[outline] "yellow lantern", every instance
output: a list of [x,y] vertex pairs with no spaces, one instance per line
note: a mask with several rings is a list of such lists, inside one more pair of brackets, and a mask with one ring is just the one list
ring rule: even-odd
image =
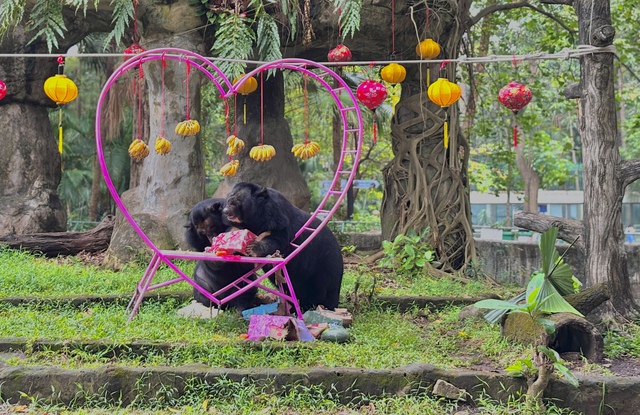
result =
[[461,87],[445,78],[440,78],[429,86],[427,91],[429,99],[434,103],[445,109],[444,132],[444,149],[448,148],[448,115],[446,108],[458,101],[461,96]]
[[432,59],[436,57],[440,54],[440,46],[433,39],[427,38],[419,43],[416,47],[416,53],[420,58],[425,59]]
[[[439,55],[441,50],[439,45],[432,39],[428,38],[420,42],[416,47],[416,53],[420,58],[428,60],[435,58]],[[427,69],[427,86],[430,85],[430,71],[431,70]]]
[[[246,125],[246,95],[250,94],[256,90],[258,86],[258,82],[254,77],[250,77],[242,84],[238,90],[238,92],[245,96],[243,103],[243,121]],[[241,75],[233,80],[234,85],[245,75],[241,73]]]
[[383,80],[392,84],[400,83],[405,80],[406,74],[406,69],[401,65],[394,62],[382,68],[380,75]]
[[74,100],[78,94],[78,89],[76,85],[73,81],[62,74],[64,65],[64,60],[61,55],[58,59],[58,74],[47,79],[44,84],[44,90],[47,96],[57,104],[59,108],[59,139],[58,148],[60,153],[62,153],[63,145],[62,112],[62,105],[66,104]]

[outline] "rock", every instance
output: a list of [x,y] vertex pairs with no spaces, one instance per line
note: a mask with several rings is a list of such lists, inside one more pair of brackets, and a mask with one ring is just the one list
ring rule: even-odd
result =
[[460,310],[458,320],[463,321],[468,319],[475,320],[482,320],[483,318],[484,311],[474,306],[476,305],[468,305]]
[[182,317],[208,319],[213,318],[218,316],[222,311],[215,307],[208,307],[194,300],[189,305],[182,308],[177,311],[177,314]]
[[434,395],[457,401],[466,401],[467,392],[463,389],[458,388],[452,384],[449,383],[441,379],[438,379],[435,384],[433,390]]
[[350,340],[350,335],[347,329],[340,327],[330,327],[322,332],[321,336],[321,340],[334,342],[339,343],[344,343]]

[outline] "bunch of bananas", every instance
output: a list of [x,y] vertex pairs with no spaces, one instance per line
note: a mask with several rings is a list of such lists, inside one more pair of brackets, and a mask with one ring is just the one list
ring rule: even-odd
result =
[[189,136],[193,136],[197,134],[200,130],[200,126],[197,120],[190,119],[181,122],[176,125],[175,132],[179,135],[181,135],[185,137]]
[[222,167],[219,171],[223,176],[234,177],[238,169],[239,165],[239,161],[237,160],[231,160],[223,166]]
[[156,139],[155,146],[155,150],[157,154],[163,155],[167,154],[170,150],[171,148],[171,144],[168,140],[161,136],[158,136]]
[[238,154],[243,149],[245,145],[244,141],[240,139],[234,135],[230,135],[227,139],[226,142],[228,145],[227,151],[227,155],[234,156]]
[[149,155],[150,150],[146,143],[140,139],[135,139],[129,147],[128,151],[129,155],[139,161],[143,159]]
[[270,145],[260,145],[252,148],[249,155],[251,158],[257,161],[268,161],[277,154],[274,147]]
[[294,145],[291,151],[297,157],[303,159],[301,160],[306,160],[317,155],[320,149],[319,143],[313,141],[309,141],[311,142]]

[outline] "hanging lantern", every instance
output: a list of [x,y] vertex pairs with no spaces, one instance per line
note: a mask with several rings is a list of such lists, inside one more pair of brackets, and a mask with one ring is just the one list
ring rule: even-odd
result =
[[387,96],[387,88],[381,83],[370,79],[363,81],[357,88],[356,93],[357,99],[371,110],[373,111],[373,142],[377,142],[377,129],[375,108],[384,102]]
[[448,114],[445,108],[447,108],[457,102],[461,95],[461,88],[456,84],[447,80],[446,78],[440,78],[429,86],[427,93],[430,100],[434,103],[445,109],[444,131],[444,149],[448,148]]
[[6,84],[1,80],[0,81],[0,100],[1,100],[6,96],[7,92]]
[[[420,42],[416,47],[416,54],[422,59],[428,60],[436,58],[440,53],[441,49],[437,42],[432,39],[428,38]],[[427,86],[431,85],[430,84],[430,71],[431,70],[427,69]]]
[[328,62],[347,62],[352,60],[352,54],[349,48],[343,44],[338,44],[335,48],[330,50],[328,54]]
[[427,38],[419,43],[416,47],[415,51],[418,56],[419,57],[426,60],[436,58],[440,53],[440,46],[433,39]]
[[[258,82],[254,77],[250,77],[241,85],[237,91],[243,95],[243,123],[246,124],[246,95],[250,94],[256,90],[258,86]],[[244,77],[244,74],[242,74],[233,80],[234,86],[238,81]]]
[[64,59],[61,55],[58,59],[58,74],[47,79],[44,84],[44,90],[47,96],[57,104],[59,109],[59,137],[58,148],[60,153],[62,153],[63,145],[62,112],[62,106],[74,100],[78,94],[78,89],[74,82],[63,74],[64,64]]
[[519,111],[523,109],[532,99],[532,93],[528,86],[512,81],[510,83],[499,90],[498,99],[501,104],[512,111],[514,115],[513,136],[513,144],[515,148],[517,145],[517,122],[514,117],[517,116]]
[[403,82],[406,76],[406,69],[401,65],[394,62],[382,68],[380,75],[383,80],[391,84],[395,84]]

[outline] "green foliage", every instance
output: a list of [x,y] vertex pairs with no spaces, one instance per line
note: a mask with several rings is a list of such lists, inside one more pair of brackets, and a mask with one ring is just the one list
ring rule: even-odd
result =
[[259,59],[263,61],[274,61],[282,58],[282,54],[279,47],[280,43],[280,37],[277,24],[273,18],[268,13],[263,13],[258,17],[257,34],[257,40]]
[[[50,53],[54,48],[58,48],[58,39],[64,38],[64,34],[67,29],[63,19],[63,6],[75,7],[76,13],[81,9],[85,15],[91,0],[37,0],[33,6],[26,29],[34,33],[29,43],[40,37],[44,38]],[[129,21],[133,18],[133,2],[129,0],[111,0],[110,4],[113,8],[112,17],[113,29],[109,34],[106,44],[113,38],[119,46]],[[3,0],[0,4],[0,39],[14,26],[22,21],[26,4],[26,0]],[[97,9],[100,0],[93,0],[93,6]]]
[[235,61],[218,61],[217,64],[221,70],[231,78],[236,77],[243,73],[246,64],[237,60],[246,60],[250,55],[252,51],[252,46],[256,36],[254,32],[251,28],[249,20],[245,17],[234,13],[224,13],[217,16],[216,21],[218,25],[216,32],[216,39],[211,49],[217,57],[224,59],[231,59]]
[[420,235],[414,231],[410,230],[407,235],[397,235],[393,242],[387,241],[382,242],[383,249],[386,256],[380,262],[381,266],[391,267],[402,273],[412,274],[423,270],[426,264],[432,262],[435,258],[435,250],[427,243],[426,238],[430,228],[426,228]]
[[337,10],[340,10],[339,15],[339,23],[341,27],[343,40],[348,36],[353,37],[354,33],[359,30],[362,4],[362,0],[334,0],[334,4]]

